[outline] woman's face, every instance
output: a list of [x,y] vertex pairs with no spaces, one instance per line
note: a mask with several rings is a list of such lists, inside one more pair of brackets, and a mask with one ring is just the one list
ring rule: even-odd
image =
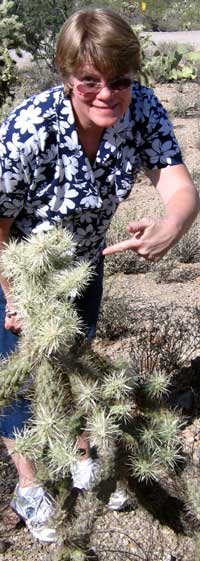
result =
[[82,127],[86,129],[92,127],[96,127],[103,129],[111,126],[122,117],[129,107],[131,100],[131,83],[133,78],[130,72],[122,76],[110,76],[105,78],[92,64],[85,64],[85,66],[78,69],[74,75],[70,76],[70,83],[73,89],[71,99],[72,105]]

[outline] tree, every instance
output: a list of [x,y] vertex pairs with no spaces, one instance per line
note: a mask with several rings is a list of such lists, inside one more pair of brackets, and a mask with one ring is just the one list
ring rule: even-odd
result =
[[11,58],[9,53],[9,49],[19,49],[24,46],[24,42],[23,27],[19,20],[18,16],[13,13],[14,3],[11,1],[7,1],[0,5],[0,108],[5,100],[7,96],[11,94],[11,89],[14,84],[16,79],[15,74],[14,67],[14,63]]
[[[29,0],[14,0],[14,12],[18,15],[20,15],[20,20],[22,23],[26,40],[27,49],[32,55],[37,62],[43,60],[54,70],[54,64],[55,46],[57,35],[66,18],[70,16],[70,14],[82,5],[83,6],[82,0],[78,1],[74,0],[47,0],[36,0],[30,3]],[[86,0],[83,5],[85,6],[90,3]]]

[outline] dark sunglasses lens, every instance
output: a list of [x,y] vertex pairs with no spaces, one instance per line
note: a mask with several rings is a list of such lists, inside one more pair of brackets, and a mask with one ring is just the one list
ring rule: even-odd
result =
[[117,90],[121,90],[129,88],[131,86],[132,80],[129,78],[123,77],[125,78],[121,78],[114,80],[110,84],[111,87],[113,91]]
[[[101,84],[97,83],[86,83],[82,82],[76,86],[77,90],[80,94],[85,95],[94,94],[100,91],[101,87]],[[108,86],[113,92],[116,91],[120,91],[129,88],[131,85],[132,81],[130,78],[126,77],[117,79],[110,82],[108,82]]]
[[97,92],[100,89],[98,85],[96,84],[91,84],[81,83],[76,86],[77,90],[79,93],[84,95]]

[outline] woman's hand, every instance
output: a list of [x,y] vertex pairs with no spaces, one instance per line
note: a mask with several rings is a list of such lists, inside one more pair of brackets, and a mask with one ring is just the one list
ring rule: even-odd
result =
[[22,330],[22,325],[18,315],[16,311],[15,312],[13,308],[8,308],[6,309],[5,322],[5,329],[10,330],[17,335],[21,335],[20,334]]
[[163,257],[174,243],[179,239],[179,229],[175,222],[167,218],[159,219],[154,219],[146,217],[143,219],[129,223],[128,230],[133,236],[128,239],[108,247],[103,251],[103,255],[110,255],[114,253],[129,250],[133,250],[139,255],[150,261],[156,261]]
[[109,255],[113,253],[128,250],[133,250],[148,260],[156,261],[163,257],[172,246],[187,232],[197,215],[200,208],[199,197],[196,189],[186,167],[182,164],[172,166],[168,166],[162,169],[152,170],[148,170],[148,176],[158,191],[164,204],[165,210],[165,217],[160,219],[144,218],[138,221],[131,222],[128,226],[128,230],[133,236],[126,240],[107,248],[103,251],[103,255]]

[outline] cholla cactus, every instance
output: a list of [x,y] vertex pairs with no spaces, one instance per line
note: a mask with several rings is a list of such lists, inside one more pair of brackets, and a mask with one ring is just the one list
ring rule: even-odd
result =
[[[168,394],[171,377],[160,359],[160,353],[156,350],[151,351],[152,338],[149,334],[140,350],[138,362],[135,351],[134,361],[113,363],[90,350],[83,344],[76,344],[84,330],[73,303],[74,296],[80,294],[92,276],[92,270],[86,262],[77,263],[74,257],[75,246],[71,234],[62,229],[54,228],[50,232],[34,235],[21,243],[10,242],[3,252],[1,262],[5,275],[12,283],[12,298],[22,320],[23,330],[17,350],[8,359],[1,362],[0,377],[0,405],[6,404],[16,396],[17,392],[28,385],[28,394],[32,402],[32,419],[24,431],[16,436],[16,449],[34,460],[39,467],[43,464],[45,477],[57,482],[57,489],[65,478],[67,487],[66,494],[70,493],[70,474],[79,456],[77,437],[83,430],[87,430],[98,457],[99,471],[92,488],[87,497],[81,499],[81,508],[75,523],[68,520],[64,534],[66,546],[59,557],[64,560],[85,559],[92,522],[100,508],[100,502],[96,495],[102,482],[111,478],[116,480],[119,470],[120,460],[126,450],[129,457],[130,473],[142,480],[157,479],[162,468],[171,469],[180,458],[180,422],[178,416],[162,407],[162,397]],[[138,399],[139,394],[145,401],[145,410],[141,412]]]

